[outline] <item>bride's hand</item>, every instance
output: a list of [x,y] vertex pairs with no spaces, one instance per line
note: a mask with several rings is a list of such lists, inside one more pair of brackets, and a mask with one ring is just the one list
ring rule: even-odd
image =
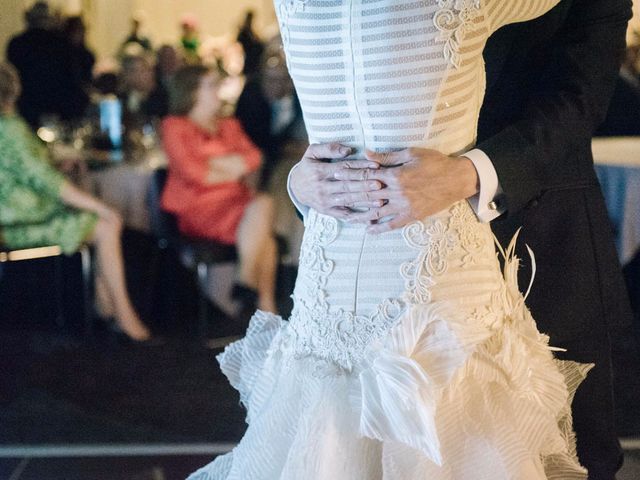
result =
[[[368,174],[379,167],[377,161],[344,159],[354,152],[350,147],[335,143],[327,144],[313,144],[309,146],[301,160],[292,169],[290,179],[290,188],[293,195],[300,203],[312,208],[321,213],[345,220],[349,220],[355,213],[352,208],[370,208],[382,206],[383,201],[379,199],[369,199],[370,193],[378,191],[382,188],[382,184],[376,180],[367,180]],[[359,172],[356,179],[343,181],[338,178],[341,172]],[[333,163],[332,160],[342,160]]]
[[[371,192],[370,199],[384,199],[384,205],[367,211],[351,215],[348,221],[370,224],[369,233],[380,233],[399,228],[415,220],[419,220],[443,210],[458,201],[472,196],[478,192],[478,176],[472,162],[466,157],[458,157],[448,156],[435,150],[416,148],[410,148],[401,151],[381,154],[367,151],[366,158],[381,165],[380,169],[372,172],[367,176],[371,180],[379,180],[385,187],[378,192]],[[352,181],[359,178],[362,173],[350,171],[341,171],[336,174],[336,178],[343,181]],[[378,223],[384,217],[386,221]]]

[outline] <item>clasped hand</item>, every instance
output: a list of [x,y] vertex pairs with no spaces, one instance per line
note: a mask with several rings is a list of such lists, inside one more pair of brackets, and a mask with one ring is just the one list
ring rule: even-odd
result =
[[247,166],[241,154],[229,154],[226,155],[209,158],[209,169],[206,179],[207,183],[212,185],[222,183],[240,181],[247,173]]
[[411,148],[389,153],[365,152],[365,159],[359,160],[347,159],[354,151],[349,147],[335,143],[310,145],[302,159],[292,171],[290,187],[297,200],[321,213],[349,222],[367,224],[369,233],[381,233],[395,229],[443,210],[458,201],[474,195],[478,190],[478,177],[474,165],[468,158],[449,156],[434,150],[419,148]]

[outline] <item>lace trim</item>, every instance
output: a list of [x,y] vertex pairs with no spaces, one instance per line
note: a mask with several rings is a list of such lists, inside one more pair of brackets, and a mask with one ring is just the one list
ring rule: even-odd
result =
[[[366,347],[386,334],[404,309],[404,303],[400,300],[386,299],[379,306],[374,314],[365,316],[356,315],[352,312],[341,310],[328,314],[323,314],[317,311],[305,309],[299,312],[295,322],[291,322],[289,331],[294,337],[296,357],[305,357],[309,355],[313,355],[336,364],[344,371],[352,371],[354,366],[363,359]],[[318,373],[327,369],[317,368]],[[341,373],[337,369],[335,373]]]
[[404,311],[408,303],[417,304],[427,304],[431,302],[431,289],[435,284],[437,278],[445,274],[451,266],[460,267],[478,263],[484,258],[488,262],[486,251],[488,241],[469,206],[464,202],[458,202],[442,217],[412,223],[403,229],[403,237],[406,243],[418,251],[416,258],[401,265],[400,273],[405,280],[406,291],[401,299],[384,299],[371,315],[357,315],[353,312],[344,310],[330,311],[326,290],[328,278],[333,271],[334,263],[325,256],[325,248],[337,238],[339,231],[339,222],[334,218],[319,214],[312,210],[307,218],[306,232],[301,251],[299,284],[303,291],[296,291],[294,295],[294,307],[288,329],[287,349],[291,348],[295,357],[300,358],[312,355],[321,360],[317,365],[318,375],[322,376],[351,370],[362,361],[367,346],[385,335]]
[[305,292],[295,296],[294,307],[288,329],[289,338],[287,343],[293,346],[295,356],[299,358],[313,355],[324,361],[317,364],[317,375],[338,374],[344,371],[351,371],[363,358],[365,349],[370,343],[382,337],[391,327],[404,309],[404,301],[397,299],[385,299],[371,315],[356,315],[352,312],[341,309],[331,312],[325,289],[329,275],[333,272],[334,263],[325,257],[324,248],[335,240],[339,231],[339,222],[334,218],[318,214],[312,211],[308,218],[307,232],[302,250],[299,270],[304,277]]
[[425,221],[416,221],[406,226],[403,231],[403,236],[407,244],[420,251],[414,261],[403,263],[399,271],[405,280],[406,291],[405,300],[411,303],[425,304],[431,302],[431,289],[435,284],[435,279],[445,274],[450,267],[451,259],[455,259],[456,265],[461,264],[468,265],[478,263],[479,259],[486,258],[482,253],[486,248],[486,239],[478,228],[477,221],[469,206],[463,201],[455,204],[450,208],[446,216],[439,218],[432,218]]
[[475,20],[479,15],[481,7],[481,0],[438,0],[438,4],[440,8],[434,17],[433,22],[437,29],[441,32],[438,40],[444,43],[444,57],[454,68],[459,68],[461,64],[460,46],[466,33],[475,29]]

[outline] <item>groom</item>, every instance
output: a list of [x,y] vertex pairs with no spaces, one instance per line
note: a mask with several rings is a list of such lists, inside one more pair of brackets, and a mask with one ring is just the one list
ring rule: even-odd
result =
[[[480,117],[477,148],[458,157],[444,155],[433,150],[411,149],[385,155],[369,153],[367,160],[329,163],[325,160],[345,158],[351,151],[337,145],[312,145],[290,175],[290,190],[300,204],[349,221],[369,223],[371,232],[383,232],[444,209],[454,202],[467,197],[481,221],[490,221],[495,235],[504,246],[520,226],[519,257],[523,259],[521,285],[527,284],[531,271],[524,245],[529,245],[536,254],[537,269],[534,286],[527,302],[541,331],[550,335],[552,345],[568,350],[559,357],[596,365],[578,391],[572,406],[579,458],[593,480],[613,480],[623,460],[614,425],[610,346],[610,333],[630,320],[628,303],[610,233],[610,225],[593,166],[590,144],[592,133],[604,117],[622,57],[626,26],[631,14],[631,0],[563,0],[552,11],[536,20],[503,28],[490,39],[484,52],[487,74],[487,91]],[[397,168],[371,169],[372,162]],[[366,212],[352,210],[353,206],[370,208]],[[391,220],[377,223],[383,216]]]

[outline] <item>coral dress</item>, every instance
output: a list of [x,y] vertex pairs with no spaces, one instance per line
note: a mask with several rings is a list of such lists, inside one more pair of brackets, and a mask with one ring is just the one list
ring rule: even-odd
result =
[[253,197],[252,189],[240,182],[229,182],[212,185],[206,182],[210,164],[215,158],[236,154],[241,155],[250,173],[255,171],[261,166],[261,154],[244,132],[238,120],[231,118],[220,119],[215,133],[207,132],[186,117],[171,116],[165,119],[162,124],[163,145],[168,157],[169,173],[162,197],[162,208],[177,215],[179,229],[185,235],[211,239],[224,244],[235,244],[236,232],[246,207]]
[[[570,399],[590,366],[555,360],[547,337],[538,331],[518,287],[513,243],[504,251],[497,249],[489,224],[480,223],[467,201],[462,201],[441,212],[393,231],[377,235],[367,234],[365,226],[348,224],[310,209],[304,212],[305,229],[292,315],[288,321],[260,311],[254,316],[245,338],[228,346],[218,360],[246,407],[248,428],[238,447],[193,474],[191,480],[583,480],[587,474],[577,461],[570,417]],[[473,147],[485,82],[482,49],[491,33],[505,24],[537,17],[556,5],[555,0],[275,0],[289,68],[299,96],[311,142],[341,141],[361,152],[365,147],[379,152],[412,147],[433,148],[451,155]],[[498,254],[506,259],[501,271]]]

